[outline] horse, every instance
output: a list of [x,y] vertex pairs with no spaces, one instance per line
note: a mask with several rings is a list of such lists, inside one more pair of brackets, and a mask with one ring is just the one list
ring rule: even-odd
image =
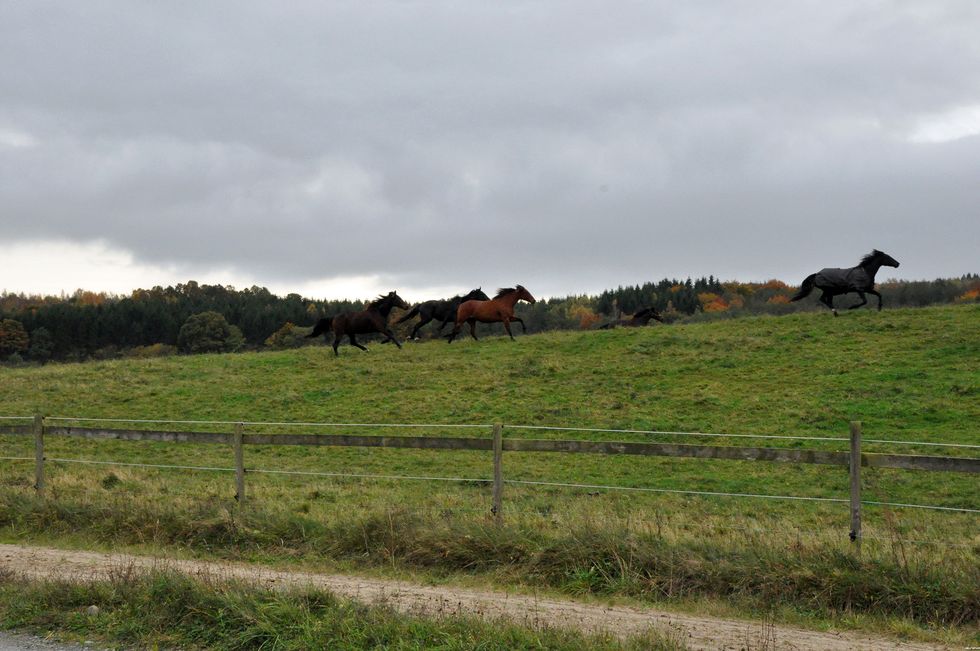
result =
[[848,308],[855,309],[867,304],[866,292],[878,297],[878,310],[882,310],[882,298],[880,293],[874,289],[875,276],[881,266],[899,267],[899,262],[887,254],[875,249],[871,253],[863,257],[857,266],[845,269],[837,268],[826,268],[805,278],[800,289],[789,301],[797,301],[809,295],[814,287],[824,291],[819,300],[832,310],[835,317],[839,315],[833,304],[833,296],[856,292],[862,301]]
[[355,335],[378,332],[383,334],[400,348],[401,346],[388,326],[387,321],[389,314],[394,307],[409,310],[410,306],[394,291],[369,303],[364,311],[352,311],[333,316],[320,319],[306,338],[314,338],[322,334],[326,337],[327,332],[333,332],[335,337],[332,345],[335,356],[339,356],[338,347],[343,336],[348,336],[351,344],[367,352],[367,348],[357,341]]
[[518,300],[524,300],[532,304],[537,301],[523,286],[518,285],[514,288],[505,288],[499,289],[495,297],[489,300],[472,300],[464,302],[458,306],[453,332],[447,337],[450,344],[460,331],[463,323],[467,322],[470,327],[470,334],[476,341],[475,326],[476,322],[489,323],[502,322],[507,333],[514,340],[510,327],[510,321],[520,322],[523,330],[526,334],[526,327],[522,319],[514,315],[514,306]]
[[612,329],[618,326],[629,327],[640,327],[648,325],[651,319],[663,323],[664,321],[659,312],[654,307],[648,307],[637,311],[628,319],[619,319],[615,321],[602,325],[597,329]]
[[412,331],[409,339],[417,339],[418,332],[423,326],[435,319],[442,321],[437,329],[440,333],[447,324],[455,321],[457,310],[460,304],[469,300],[490,300],[480,287],[464,295],[457,295],[449,299],[441,300],[432,300],[421,303],[412,308],[411,311],[399,318],[395,323],[400,324],[418,315],[420,319]]

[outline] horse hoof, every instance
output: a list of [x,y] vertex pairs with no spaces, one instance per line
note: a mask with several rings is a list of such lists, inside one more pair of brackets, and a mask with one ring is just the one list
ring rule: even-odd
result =
[[832,311],[835,318],[836,317],[838,316],[838,311],[836,309]]

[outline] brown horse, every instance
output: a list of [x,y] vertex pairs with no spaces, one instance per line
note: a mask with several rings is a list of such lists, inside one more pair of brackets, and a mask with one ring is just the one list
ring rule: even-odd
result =
[[348,336],[351,344],[365,351],[368,349],[356,341],[355,335],[378,332],[383,334],[400,348],[401,346],[388,326],[387,322],[389,314],[394,307],[406,310],[412,307],[398,296],[397,292],[393,291],[370,303],[364,311],[347,312],[331,317],[324,318],[319,320],[307,338],[313,338],[332,331],[334,335],[333,349],[335,356],[339,356],[338,347],[343,336]]
[[471,336],[476,340],[475,327],[476,322],[489,323],[502,322],[507,333],[514,340],[510,327],[510,321],[520,322],[523,330],[526,334],[526,327],[522,319],[514,315],[514,306],[518,300],[524,300],[533,304],[537,300],[522,286],[517,284],[516,288],[507,288],[499,289],[497,294],[493,299],[484,301],[478,300],[472,300],[464,302],[458,306],[454,330],[447,338],[450,344],[459,332],[464,321],[469,324]]

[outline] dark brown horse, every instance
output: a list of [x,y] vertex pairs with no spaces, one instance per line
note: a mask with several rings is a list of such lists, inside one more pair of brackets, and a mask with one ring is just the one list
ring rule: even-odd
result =
[[663,319],[659,312],[653,307],[648,307],[640,310],[635,313],[628,319],[620,319],[600,326],[599,329],[612,329],[619,326],[628,327],[640,327],[648,325],[651,319],[663,323]]
[[526,334],[526,327],[522,319],[514,315],[514,306],[518,300],[524,300],[533,304],[537,300],[522,286],[517,284],[516,288],[507,288],[499,289],[497,294],[493,299],[484,301],[478,300],[472,300],[462,303],[458,308],[453,332],[447,337],[450,344],[459,332],[464,321],[469,324],[471,336],[476,340],[475,327],[476,322],[489,323],[502,322],[507,333],[514,340],[510,327],[510,321],[520,322],[523,330]]
[[389,314],[394,307],[407,310],[411,307],[393,291],[370,303],[364,311],[347,312],[331,317],[327,317],[319,320],[307,338],[313,338],[332,331],[334,335],[333,349],[337,357],[338,347],[343,336],[348,336],[351,344],[363,350],[368,350],[357,341],[355,335],[378,332],[383,334],[400,348],[401,346],[388,326],[387,322]]

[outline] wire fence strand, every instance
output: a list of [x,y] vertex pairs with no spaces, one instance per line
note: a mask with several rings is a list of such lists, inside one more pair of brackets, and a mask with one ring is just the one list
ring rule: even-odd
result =
[[460,424],[446,423],[358,423],[336,422],[302,422],[296,421],[290,422],[230,420],[179,420],[155,419],[100,418],[52,416],[44,419],[51,421],[98,422],[153,424],[190,424],[213,425],[278,426],[334,427],[381,428],[422,428],[445,429],[489,429],[492,425],[465,423]]
[[133,467],[161,469],[174,469],[187,470],[210,471],[226,471],[235,472],[236,468],[165,464],[147,464],[127,462],[64,458],[47,458],[46,461],[61,463],[70,463],[90,465]]
[[395,475],[364,473],[338,473],[314,471],[295,471],[260,469],[247,469],[246,473],[252,473],[330,477],[353,478],[362,478],[396,480],[462,482],[493,483],[493,479],[431,476]]
[[510,480],[505,479],[504,483],[523,485],[589,489],[640,492],[666,493],[701,496],[712,496],[758,498],[771,499],[829,502],[850,502],[846,498],[831,498],[804,496],[794,496],[759,494],[706,491],[697,491],[677,489],[668,489],[641,487],[632,487],[596,484],[584,484],[564,482],[525,480]]

